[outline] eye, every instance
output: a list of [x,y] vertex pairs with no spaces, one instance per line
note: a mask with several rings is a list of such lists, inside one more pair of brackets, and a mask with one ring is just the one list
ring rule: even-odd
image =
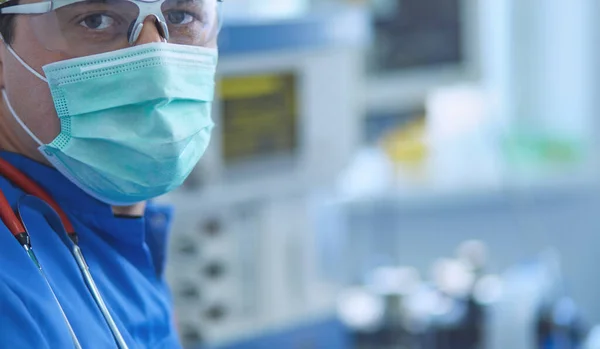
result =
[[188,24],[194,21],[195,17],[187,12],[183,11],[171,11],[167,13],[167,20],[168,20],[170,24],[179,25],[183,25]]
[[93,14],[85,17],[79,24],[89,29],[98,30],[103,30],[108,28],[114,24],[114,19],[107,15],[101,14]]

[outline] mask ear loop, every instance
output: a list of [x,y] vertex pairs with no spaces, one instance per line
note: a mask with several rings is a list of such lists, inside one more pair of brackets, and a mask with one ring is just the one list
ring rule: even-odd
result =
[[14,118],[19,124],[36,143],[40,146],[44,146],[44,142],[43,144],[38,137],[28,128],[15,111],[10,102],[7,93],[5,89],[2,89],[2,94],[3,98],[6,103],[7,107]]
[[[9,99],[5,88],[2,88],[1,92],[4,100],[9,111],[14,118],[19,124],[34,141],[40,146],[44,145],[41,141],[25,124],[18,115],[15,111]],[[6,43],[2,35],[0,33],[0,41],[4,43],[8,50],[20,63],[24,67],[37,77],[46,82],[47,82],[47,79],[32,68],[21,59],[12,48],[9,44]]]
[[11,46],[5,43],[5,45],[7,49],[12,55],[22,66],[28,70],[37,77],[43,81],[47,83],[48,81],[45,77],[32,68],[15,52]]

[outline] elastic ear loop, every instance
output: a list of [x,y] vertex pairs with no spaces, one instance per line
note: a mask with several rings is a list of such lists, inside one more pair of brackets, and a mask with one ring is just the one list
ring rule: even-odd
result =
[[[19,124],[34,141],[40,146],[44,145],[40,140],[25,124],[18,115],[11,104],[7,94],[6,89],[2,89],[2,95],[5,102],[10,112],[14,118]],[[5,42],[1,34],[0,35],[0,40],[5,43],[7,49],[20,64],[29,71],[44,82],[49,82],[46,78],[32,68],[14,51],[12,47]]]
[[45,82],[49,81],[42,75],[32,68],[18,55],[17,54],[10,45],[6,44],[7,49],[14,57],[14,58],[18,60],[22,66],[28,70],[33,74],[40,79]]
[[43,146],[44,145],[33,133],[25,124],[20,118],[14,110],[10,102],[7,94],[5,89],[2,89],[2,94],[5,101],[10,112],[18,123],[39,146]]

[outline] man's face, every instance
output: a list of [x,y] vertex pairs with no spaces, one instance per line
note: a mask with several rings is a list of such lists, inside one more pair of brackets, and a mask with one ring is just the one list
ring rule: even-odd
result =
[[[60,124],[49,88],[47,83],[36,76],[22,65],[7,49],[6,44],[0,43],[0,88],[5,88],[9,100],[15,112],[40,141],[47,144],[53,141],[60,132]],[[18,55],[34,70],[43,75],[42,67],[48,64],[66,59],[74,58],[60,52],[47,50],[35,34],[31,27],[30,17],[26,15],[15,16],[13,40],[11,46]],[[0,141],[0,148],[5,147],[9,150],[23,153],[28,156],[41,162],[47,162],[37,150],[38,146],[32,138],[27,134],[10,113],[7,103],[3,99],[0,103],[0,138],[9,144],[8,146]],[[145,21],[151,25],[145,25],[136,45],[162,41],[161,37],[150,17]],[[24,1],[20,3],[36,2],[34,1]]]

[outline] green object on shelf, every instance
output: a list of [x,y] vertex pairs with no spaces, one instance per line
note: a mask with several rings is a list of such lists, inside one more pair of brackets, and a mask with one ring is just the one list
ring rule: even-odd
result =
[[502,139],[502,149],[508,164],[536,165],[572,165],[581,163],[585,159],[586,151],[585,142],[581,139],[548,133],[531,131],[515,131]]

